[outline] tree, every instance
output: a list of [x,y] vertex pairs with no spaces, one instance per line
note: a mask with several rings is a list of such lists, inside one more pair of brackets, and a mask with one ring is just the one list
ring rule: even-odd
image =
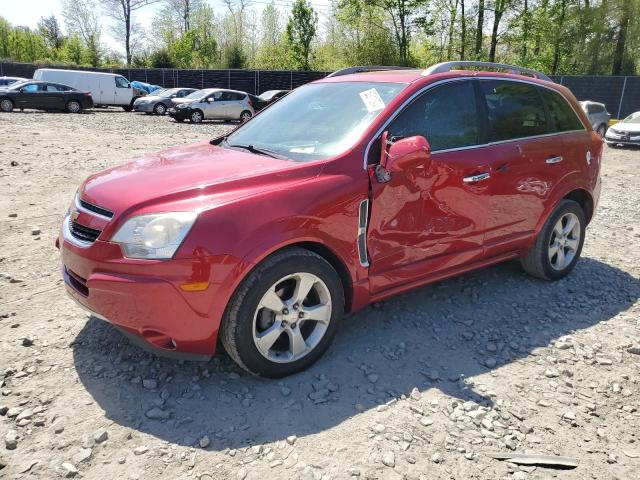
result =
[[97,11],[94,0],[62,0],[63,16],[67,29],[70,34],[75,34],[83,41],[86,51],[86,61],[93,66],[99,66],[101,51],[100,41],[101,29],[96,11]]
[[616,44],[614,54],[612,70],[611,75],[621,75],[625,52],[629,22],[631,13],[631,4],[632,0],[623,0],[620,20],[617,29],[617,33]]
[[477,24],[475,44],[474,52],[476,60],[481,58],[482,46],[483,33],[484,25],[484,15],[485,9],[484,0],[478,0],[478,11]]
[[165,0],[167,11],[178,21],[180,33],[184,33],[190,30],[193,13],[203,5],[202,0]]
[[42,17],[38,23],[38,30],[40,34],[49,47],[50,48],[57,51],[62,48],[64,37],[57,19],[54,14],[48,17]]
[[311,43],[316,34],[317,15],[309,3],[305,0],[295,0],[289,20],[286,27],[286,38],[292,52],[293,58],[298,68],[305,70],[310,69]]
[[113,33],[118,37],[124,37],[125,52],[127,65],[131,65],[131,45],[132,25],[133,27],[132,18],[133,12],[158,1],[159,0],[102,0],[104,13],[108,16],[116,21],[116,25],[113,29]]

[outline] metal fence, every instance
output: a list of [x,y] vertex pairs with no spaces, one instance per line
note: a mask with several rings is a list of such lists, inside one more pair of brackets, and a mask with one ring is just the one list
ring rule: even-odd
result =
[[[164,87],[219,88],[229,88],[259,94],[267,90],[280,89],[291,89],[325,76],[329,72],[305,71],[237,70],[185,69],[163,69],[159,68],[143,69],[105,69],[78,67],[72,67],[76,69],[110,72],[122,75],[129,79],[160,85]],[[572,76],[552,76],[553,80],[569,88],[579,100],[590,100],[604,103],[614,118],[623,118],[632,112],[640,110],[640,76]],[[46,66],[24,63],[0,62],[0,76],[16,76],[32,78],[35,70]],[[54,67],[58,68],[73,68],[71,67]]]
[[[234,69],[224,70],[202,69],[165,69],[161,68],[139,69],[107,69],[80,67],[50,67],[115,73],[122,75],[131,81],[139,81],[170,88],[174,87],[205,88],[228,88],[258,94],[268,90],[291,89],[326,76],[328,72],[305,71],[238,70]],[[27,78],[32,78],[36,69],[48,67],[44,65],[36,65],[28,63],[18,63],[0,62],[0,76],[15,76]]]

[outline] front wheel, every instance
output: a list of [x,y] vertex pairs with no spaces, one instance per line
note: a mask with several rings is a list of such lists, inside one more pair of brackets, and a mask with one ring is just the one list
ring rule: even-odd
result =
[[240,120],[241,123],[244,123],[248,121],[252,118],[252,115],[250,111],[246,110],[241,113]]
[[577,202],[565,199],[561,201],[549,218],[538,235],[533,246],[521,260],[522,266],[526,272],[536,277],[547,280],[557,280],[567,275],[574,267],[580,256],[584,241],[586,223],[586,219],[583,209]]
[[153,110],[155,114],[160,115],[164,115],[166,112],[166,106],[162,103],[157,103],[154,107],[154,109]]
[[247,276],[231,299],[224,316],[221,328],[221,340],[227,352],[239,366],[256,375],[273,378],[279,378],[304,370],[317,361],[326,350],[334,337],[345,306],[343,286],[339,276],[331,265],[315,253],[299,248],[288,248],[269,257]]
[[82,108],[81,104],[77,101],[75,100],[71,100],[67,103],[66,108],[67,112],[72,113],[80,113],[82,109]]
[[0,102],[0,111],[7,113],[9,113],[13,111],[14,106],[13,102],[9,99],[4,98]]
[[197,110],[196,110],[191,113],[190,118],[191,123],[197,124],[201,123],[203,119],[203,115],[201,111]]

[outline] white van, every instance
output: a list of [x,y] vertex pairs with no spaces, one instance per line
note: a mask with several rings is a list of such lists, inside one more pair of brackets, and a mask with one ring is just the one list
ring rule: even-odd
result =
[[95,105],[107,105],[120,106],[126,111],[132,110],[133,103],[138,96],[134,95],[134,90],[126,78],[118,74],[86,71],[82,71],[44,68],[36,70],[33,76],[34,80],[55,82],[71,86],[79,90],[91,92],[93,100]]

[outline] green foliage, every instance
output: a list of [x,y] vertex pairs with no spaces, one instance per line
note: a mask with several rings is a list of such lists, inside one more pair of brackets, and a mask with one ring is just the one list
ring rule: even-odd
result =
[[310,4],[305,0],[295,0],[289,20],[286,27],[286,37],[295,65],[302,70],[308,70],[310,67],[311,53],[311,43],[316,34],[317,16]]
[[163,48],[153,52],[150,56],[149,64],[153,68],[175,68],[176,66],[173,62],[173,60],[167,49]]
[[224,53],[224,67],[231,69],[240,69],[245,67],[246,61],[246,57],[244,53],[239,45],[234,43],[225,48]]

